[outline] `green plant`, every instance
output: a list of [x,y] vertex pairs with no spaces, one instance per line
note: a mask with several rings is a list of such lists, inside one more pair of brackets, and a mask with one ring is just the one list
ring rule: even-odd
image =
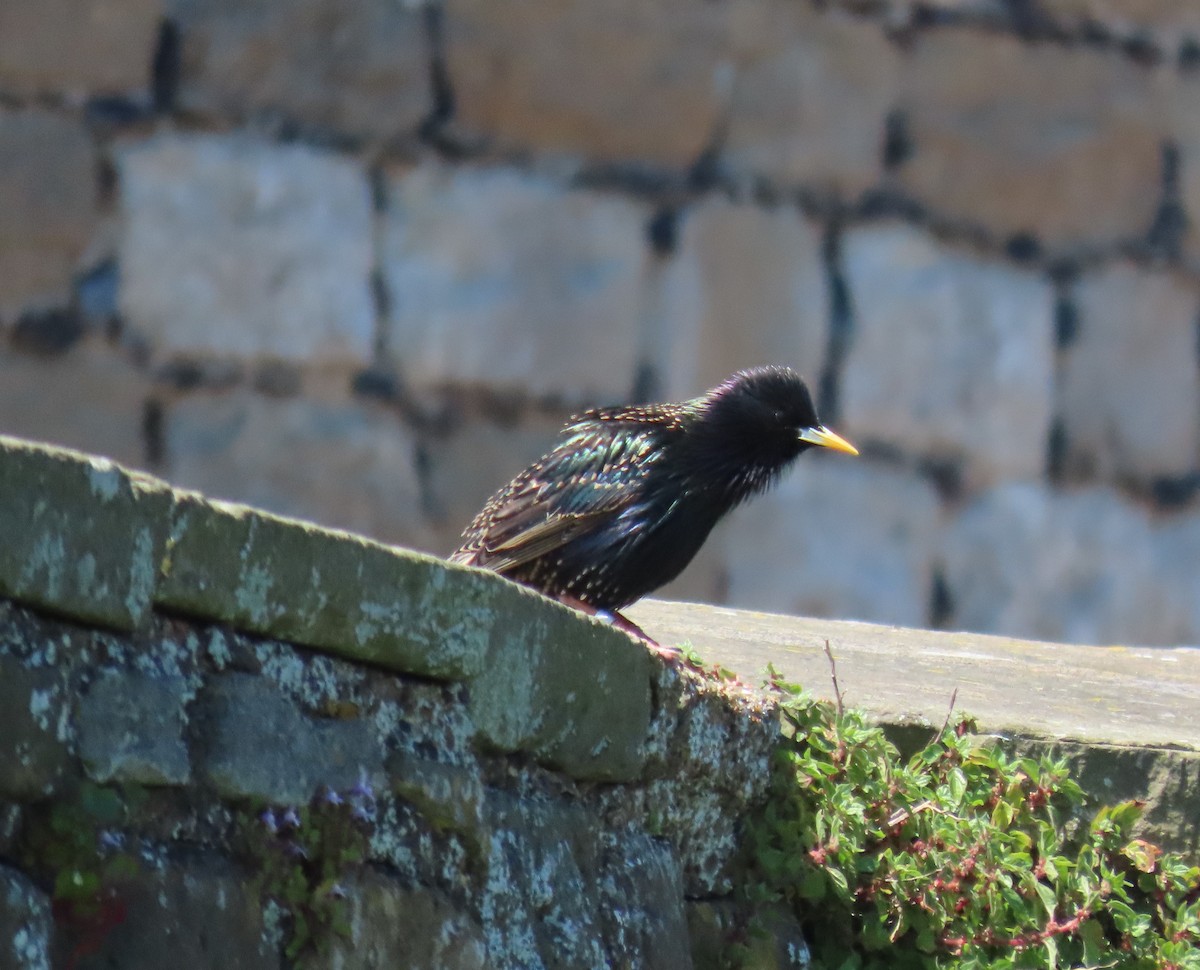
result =
[[73,790],[60,797],[46,811],[33,815],[24,835],[24,852],[27,864],[53,880],[52,911],[55,922],[72,943],[67,966],[74,967],[80,959],[99,950],[107,936],[127,917],[126,886],[141,869],[136,858],[125,849],[125,836],[117,830],[145,795],[140,789],[130,787],[122,791],[84,781]]
[[256,874],[250,887],[264,905],[273,901],[287,916],[289,930],[284,954],[299,966],[320,966],[333,936],[349,937],[345,880],[366,858],[375,815],[375,798],[368,783],[362,782],[343,794],[326,787],[320,788],[305,807],[267,807],[243,819],[241,840],[246,857]]
[[841,970],[924,968],[1106,968],[1175,970],[1200,968],[1200,869],[1130,834],[1143,806],[1132,802],[1101,809],[1088,826],[1074,822],[1084,797],[1060,761],[1011,757],[974,736],[970,719],[947,724],[926,747],[904,763],[881,729],[868,724],[863,714],[810,696],[772,674],[771,685],[781,696],[783,735],[773,768],[769,803],[751,828],[751,903],[784,902],[807,929],[817,967]]

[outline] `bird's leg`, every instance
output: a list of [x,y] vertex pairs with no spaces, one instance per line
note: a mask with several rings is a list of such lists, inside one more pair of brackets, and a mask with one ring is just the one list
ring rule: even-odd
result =
[[635,623],[623,615],[619,611],[599,609],[569,594],[561,594],[556,598],[563,604],[588,615],[593,616],[643,641],[654,651],[665,659],[677,659],[682,652],[676,647],[663,647]]
[[599,611],[609,616],[614,626],[641,639],[655,652],[661,657],[667,660],[679,659],[683,653],[678,647],[661,645],[651,637],[639,626],[618,611]]

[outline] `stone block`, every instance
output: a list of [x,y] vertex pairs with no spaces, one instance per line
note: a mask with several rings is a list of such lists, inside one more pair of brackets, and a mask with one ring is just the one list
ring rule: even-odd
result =
[[938,214],[977,223],[1001,237],[1028,232],[1055,249],[1139,237],[1149,229],[1158,207],[1162,142],[1166,134],[1159,78],[1116,50],[1027,43],[1010,34],[948,29],[919,33],[902,76],[899,102],[906,115],[913,153],[897,174],[900,185]]
[[468,384],[541,396],[562,395],[588,402],[626,397],[633,383],[645,211],[627,199],[590,191],[568,191],[545,179],[508,169],[454,168],[426,164],[391,179],[383,245],[383,275],[390,294],[389,344],[413,385]]
[[1017,738],[1005,745],[1014,754],[1024,757],[1051,757],[1065,760],[1070,777],[1086,792],[1090,800],[1079,814],[1089,821],[1099,806],[1137,799],[1146,803],[1146,811],[1135,827],[1136,836],[1193,859],[1200,848],[1200,753],[1182,746],[1171,750],[1146,745],[1088,744],[1070,740]]
[[[610,811],[626,817],[631,811],[640,823],[668,838],[682,872],[684,895],[691,899],[729,893],[736,875],[746,819],[763,804],[770,778],[770,762],[778,742],[779,714],[774,699],[748,687],[746,681],[722,681],[679,663],[659,668],[653,690],[655,705],[647,748],[648,756],[646,775],[651,781],[635,791],[612,789],[600,795],[606,816]],[[660,643],[697,642],[697,637],[677,637],[652,619],[645,629],[661,637]],[[632,609],[634,613],[646,608],[676,610],[683,615],[690,615],[697,608],[643,600]],[[724,615],[741,617],[753,615],[722,609]]]
[[17,837],[23,830],[25,807],[15,802],[6,801],[0,803],[0,851],[6,858],[12,858],[16,850]]
[[[26,305],[64,304],[68,299],[71,279],[96,226],[97,188],[97,154],[84,126],[41,110],[11,111],[0,109],[0,250],[0,325],[11,321]],[[8,13],[0,13],[0,37],[5,37],[3,19]]]
[[119,243],[121,311],[131,327],[145,337],[161,356],[270,357],[287,360],[337,359],[366,362],[371,356],[375,316],[369,282],[373,259],[371,197],[365,171],[355,162],[303,145],[275,145],[244,135],[198,135],[162,134],[118,152],[122,225]]
[[372,870],[364,869],[348,886],[348,934],[344,937],[334,936],[321,964],[329,970],[382,970],[389,967],[428,970],[486,970],[490,965],[487,960],[482,928],[468,915],[437,894],[424,889],[410,889]]
[[484,828],[461,832],[439,828],[437,822],[403,797],[383,792],[377,794],[374,829],[370,836],[368,858],[383,865],[407,886],[421,886],[461,901],[464,887],[479,885],[487,834]]
[[143,410],[150,391],[150,381],[122,352],[100,341],[88,339],[74,346],[64,354],[49,357],[18,354],[0,344],[0,433],[33,439],[102,455],[129,466],[145,465],[146,451],[142,433]]
[[1197,361],[1198,317],[1200,313],[1200,286],[1180,275],[1140,270],[1129,264],[1115,264],[1082,279],[1075,290],[1079,331],[1065,355],[1060,378],[1060,412],[1065,426],[1067,472],[1078,477],[1148,481],[1160,476],[1178,476],[1200,468],[1200,365]]
[[505,600],[505,610],[493,618],[490,647],[483,669],[470,685],[469,708],[483,745],[501,751],[527,751],[544,763],[572,777],[586,780],[629,781],[639,776],[645,760],[645,743],[650,722],[652,661],[645,644],[522,587],[512,587],[517,596]]
[[1174,0],[1039,0],[1039,11],[1065,30],[1077,33],[1096,26],[1121,39],[1149,38],[1162,48],[1168,59],[1174,55],[1182,41],[1200,39],[1200,9],[1191,4],[1182,4]]
[[631,828],[615,833],[605,829],[595,815],[580,806],[521,799],[493,791],[489,804],[490,834],[482,906],[489,967],[522,970],[533,967],[652,967],[664,970],[690,970],[680,868],[668,844]]
[[1119,745],[1152,747],[1165,753],[1200,750],[1200,720],[1192,716],[1200,701],[1200,653],[1191,648],[1109,646],[1026,641],[964,632],[918,629],[776,615],[646,600],[630,608],[630,616],[648,629],[660,630],[677,640],[691,639],[708,661],[723,664],[753,684],[770,662],[788,683],[805,685],[818,699],[835,700],[824,643],[830,642],[846,704],[868,710],[910,753],[920,750],[946,718],[948,699],[958,689],[957,710],[969,711],[987,734],[1073,739]]
[[227,970],[279,970],[284,965],[266,929],[261,907],[247,889],[247,874],[212,856],[204,860],[174,861],[160,870],[143,870],[121,889],[121,901],[124,905],[124,920],[96,943],[95,950],[77,961],[79,970],[120,967],[124,970],[161,970],[165,967],[220,968]]
[[263,679],[250,674],[226,673],[215,679],[201,699],[206,736],[197,768],[224,798],[254,798],[276,805],[305,805],[322,784],[339,791],[351,788],[364,778],[375,784],[383,778],[383,753],[366,719],[317,719],[305,715],[296,704]]
[[1103,487],[1063,493],[1027,483],[1004,484],[980,496],[949,524],[944,537],[945,574],[953,608],[951,623],[961,629],[1072,643],[1167,644],[1175,626],[1160,608],[1164,598],[1155,574],[1151,526],[1145,513]]
[[658,970],[692,970],[693,966],[688,946],[689,934],[684,908],[684,884],[679,862],[669,842],[641,833],[628,832],[615,835],[601,834],[598,867],[600,871],[598,916],[606,938],[613,941],[615,951],[626,955],[626,965],[652,967]]
[[250,4],[227,0],[171,0],[183,37],[180,103],[186,109],[226,117],[241,116],[248,112],[280,115],[319,129],[384,140],[411,133],[434,107],[421,5],[380,0],[267,0]]
[[54,793],[72,770],[71,734],[69,721],[71,692],[61,669],[50,667],[28,667],[15,658],[0,652],[0,798],[22,801],[36,801]]
[[50,899],[30,880],[17,870],[0,865],[0,966],[23,970],[51,970],[52,937],[54,925]]
[[446,7],[446,58],[455,95],[456,120],[473,132],[489,136],[500,145],[609,161],[649,162],[681,168],[693,162],[712,139],[727,98],[728,24],[724,4],[695,5],[679,0],[650,4],[627,0],[598,7],[583,0],[530,0],[501,6],[485,0],[448,0]]
[[517,588],[496,576],[393,549],[352,535],[327,532],[307,523],[276,517],[244,507],[206,501],[199,495],[179,495],[156,603],[172,611],[228,623],[245,630],[317,648],[351,659],[376,664],[395,670],[440,678],[460,678],[480,672],[500,614],[507,617],[509,600]]
[[879,180],[882,173],[886,118],[894,103],[900,66],[900,55],[879,24],[834,8],[818,9],[812,4],[776,0],[772,2],[740,4],[733,8],[733,31],[738,58],[722,159],[735,177],[753,175],[782,186],[798,185],[853,197]]
[[477,839],[481,825],[484,790],[480,772],[473,767],[450,764],[397,752],[389,757],[386,766],[392,789],[420,812],[423,817],[440,831],[448,830],[460,833],[469,839]]
[[1052,402],[1054,297],[1050,285],[1038,277],[939,245],[915,229],[896,224],[850,231],[844,239],[844,270],[853,307],[853,333],[841,377],[839,431],[858,444],[877,442],[931,459],[964,463],[967,482],[1039,477],[1045,465]]
[[72,95],[122,93],[145,88],[150,80],[151,66],[164,5],[162,0],[52,0],[7,0],[0,9],[0,87],[26,95],[54,93]]
[[700,394],[742,368],[769,363],[789,364],[805,375],[815,389],[825,360],[829,315],[828,284],[821,257],[821,228],[809,222],[792,205],[767,208],[712,198],[685,214],[679,248],[666,274],[667,324],[656,356],[667,400],[680,400]]
[[101,672],[78,701],[79,752],[90,777],[101,783],[115,781],[147,786],[186,784],[190,778],[189,756],[183,734],[187,721],[185,706],[189,698],[187,683],[182,677],[157,677],[135,671],[109,669]]
[[[593,899],[597,878],[599,820],[579,806],[568,806],[547,801],[520,800],[496,791],[490,800],[488,854],[485,862],[487,876],[480,901],[489,966],[502,970],[525,970],[529,968],[606,966],[607,962],[599,910]],[[632,959],[625,966],[648,965]]]
[[1195,593],[1200,587],[1200,560],[1195,553],[1200,547],[1200,510],[1193,509],[1182,513],[1161,517],[1155,522],[1152,540],[1154,562],[1153,575],[1158,585],[1158,589],[1165,602],[1161,609],[1165,643],[1200,646],[1200,597]]
[[[1169,139],[1178,151],[1176,168],[1174,172],[1176,197],[1173,201],[1179,203],[1184,217],[1178,226],[1181,235],[1183,263],[1193,276],[1200,267],[1200,227],[1191,215],[1200,210],[1200,74],[1193,70],[1186,70],[1171,75],[1171,83],[1166,86],[1165,102],[1169,119]],[[1200,30],[1192,40],[1200,43]]]
[[730,533],[727,548],[730,579],[728,603],[737,607],[810,616],[833,617],[914,626],[927,623],[939,514],[937,494],[929,483],[912,474],[841,456],[805,456],[775,489],[740,511],[737,528]]
[[686,909],[694,970],[724,970],[724,956],[731,944],[741,944],[748,965],[768,970],[790,970],[794,967],[811,967],[812,957],[804,929],[790,907],[779,904],[748,904],[729,899],[687,901]]
[[345,396],[317,395],[281,399],[266,397],[242,388],[222,393],[194,393],[169,406],[164,424],[167,475],[174,483],[223,499],[245,503],[274,512],[368,535],[386,542],[427,549],[433,544],[422,506],[421,488],[416,471],[416,439],[397,419],[394,411]]
[[107,460],[0,436],[0,495],[4,495],[3,524],[5,541],[0,546],[0,593],[51,612],[121,630],[137,629],[148,617],[169,522],[170,494],[160,481],[128,473]]

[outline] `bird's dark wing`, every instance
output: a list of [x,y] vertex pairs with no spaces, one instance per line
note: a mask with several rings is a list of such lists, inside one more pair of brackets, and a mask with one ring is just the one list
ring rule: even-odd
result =
[[613,523],[644,500],[639,484],[663,452],[656,446],[663,432],[662,425],[646,420],[621,420],[622,414],[639,415],[646,409],[623,411],[589,412],[566,429],[566,437],[555,449],[524,472],[492,498],[468,528],[453,559],[509,574],[589,534],[614,533]]

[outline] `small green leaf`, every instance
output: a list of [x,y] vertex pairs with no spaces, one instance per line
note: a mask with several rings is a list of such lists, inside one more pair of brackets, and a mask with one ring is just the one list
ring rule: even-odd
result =
[[811,902],[818,902],[825,897],[827,890],[827,881],[823,871],[809,867],[802,875],[799,890],[801,897]]

